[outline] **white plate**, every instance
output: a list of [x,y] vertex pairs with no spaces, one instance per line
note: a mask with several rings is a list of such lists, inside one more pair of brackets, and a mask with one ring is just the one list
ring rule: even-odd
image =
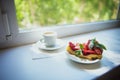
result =
[[57,44],[55,46],[51,47],[48,47],[44,45],[46,44],[39,41],[36,43],[38,48],[46,50],[55,50],[61,48],[65,45],[63,41],[61,39],[57,39]]
[[79,63],[90,64],[95,63],[99,61],[100,61],[100,59],[92,60],[93,61],[90,60],[77,57],[74,55],[72,55],[67,52],[66,53],[68,57],[69,58],[74,61]]

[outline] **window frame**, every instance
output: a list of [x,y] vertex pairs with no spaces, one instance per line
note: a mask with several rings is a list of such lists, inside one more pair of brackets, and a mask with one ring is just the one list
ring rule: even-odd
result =
[[85,23],[81,24],[64,25],[58,26],[48,27],[44,28],[40,28],[36,30],[24,31],[19,32],[18,26],[17,24],[17,20],[16,16],[14,0],[0,0],[0,6],[1,4],[0,9],[1,13],[0,14],[0,26],[1,24],[0,29],[1,27],[0,32],[0,34],[3,34],[1,35],[0,36],[0,46],[1,44],[0,48],[3,48],[8,47],[21,45],[26,44],[32,43],[38,41],[40,39],[41,35],[40,35],[42,31],[51,30],[51,31],[55,31],[59,34],[58,35],[59,38],[73,35],[87,33],[89,32],[102,30],[116,27],[119,27],[120,23],[120,6],[119,4],[118,12],[116,20],[112,20],[100,22]]

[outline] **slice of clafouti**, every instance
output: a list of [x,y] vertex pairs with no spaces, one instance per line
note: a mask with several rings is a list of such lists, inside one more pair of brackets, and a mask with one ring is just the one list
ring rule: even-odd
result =
[[77,57],[86,59],[91,60],[101,59],[102,57],[103,50],[106,50],[106,48],[103,44],[99,43],[96,39],[91,39],[89,40],[85,43],[76,43],[76,44],[72,42],[69,42],[69,44],[66,49],[69,54],[74,55]]
[[[87,55],[78,55],[77,57],[86,59],[91,60],[101,59],[102,58],[102,54],[98,55],[99,54],[91,54]],[[71,46],[67,46],[66,50],[67,50],[68,53],[72,55],[76,55],[75,51],[74,51],[69,47]]]

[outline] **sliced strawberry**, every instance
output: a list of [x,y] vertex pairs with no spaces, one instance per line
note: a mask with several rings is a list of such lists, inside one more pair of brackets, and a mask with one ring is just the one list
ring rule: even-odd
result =
[[87,46],[84,42],[83,45],[83,46],[85,50],[88,50]]
[[90,54],[83,51],[83,53],[82,51],[83,55],[87,55]]
[[95,47],[94,50],[96,53],[97,54],[102,54],[103,50],[97,47]]
[[90,40],[89,39],[86,45],[87,51],[89,48]]
[[79,49],[71,42],[69,42],[69,44],[70,48],[74,51]]
[[96,52],[92,50],[84,50],[84,52],[92,54],[95,54]]
[[84,48],[83,53],[84,55],[93,54],[97,53],[96,52],[92,50],[85,50]]
[[71,48],[74,47],[76,46],[71,42],[69,42],[69,45]]

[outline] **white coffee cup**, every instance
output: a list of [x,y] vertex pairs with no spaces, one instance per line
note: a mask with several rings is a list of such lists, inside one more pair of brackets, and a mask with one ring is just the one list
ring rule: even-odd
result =
[[53,31],[47,31],[42,33],[43,38],[40,39],[41,42],[45,43],[46,48],[47,47],[51,47],[55,46],[57,41],[56,42],[57,38],[57,33]]

